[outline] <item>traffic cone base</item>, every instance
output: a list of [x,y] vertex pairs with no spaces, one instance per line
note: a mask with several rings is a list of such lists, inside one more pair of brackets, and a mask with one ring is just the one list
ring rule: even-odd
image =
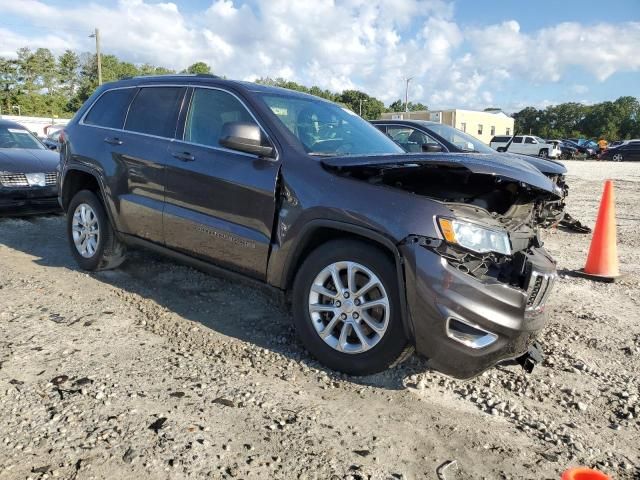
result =
[[605,275],[591,274],[584,271],[584,269],[580,269],[575,272],[577,276],[589,279],[595,281],[610,283],[614,283],[619,280],[626,276],[623,274],[613,275],[615,276]]

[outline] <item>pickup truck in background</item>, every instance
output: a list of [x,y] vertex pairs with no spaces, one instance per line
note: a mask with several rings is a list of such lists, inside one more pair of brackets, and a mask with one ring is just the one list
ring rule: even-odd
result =
[[511,136],[494,136],[490,143],[490,147],[500,152],[504,152],[508,150],[510,153],[514,153],[555,159],[560,157],[562,153],[558,146],[539,137],[531,135],[519,135],[513,137],[513,141],[509,144],[512,138]]

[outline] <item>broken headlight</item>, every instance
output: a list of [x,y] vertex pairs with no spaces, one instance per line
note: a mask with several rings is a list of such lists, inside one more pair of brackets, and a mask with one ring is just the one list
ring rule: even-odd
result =
[[506,231],[489,229],[472,223],[459,220],[439,217],[438,223],[443,236],[448,243],[460,246],[469,250],[479,253],[495,252],[500,254],[511,255],[511,247],[509,237]]

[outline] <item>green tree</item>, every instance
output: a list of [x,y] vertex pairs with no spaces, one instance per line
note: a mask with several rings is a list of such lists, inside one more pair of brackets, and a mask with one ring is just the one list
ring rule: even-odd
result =
[[371,120],[380,118],[385,109],[383,102],[363,92],[356,90],[345,90],[338,96],[337,100],[349,108],[354,112],[360,114],[360,108],[362,108],[362,117]]
[[194,74],[212,74],[211,69],[209,65],[204,62],[196,62],[188,67],[187,69],[183,71],[183,73]]
[[77,54],[71,50],[66,50],[58,59],[58,67],[57,71],[59,84],[62,90],[67,97],[70,98],[74,95],[79,82],[79,76],[80,60]]
[[[399,99],[389,105],[389,107],[385,110],[388,112],[405,112],[405,102]],[[428,107],[420,102],[416,103],[409,101],[407,106],[409,111],[424,111],[428,110]]]

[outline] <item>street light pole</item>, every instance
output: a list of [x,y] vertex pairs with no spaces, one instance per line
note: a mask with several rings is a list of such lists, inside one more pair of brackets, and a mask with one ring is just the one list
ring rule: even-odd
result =
[[98,75],[98,85],[102,85],[102,71],[101,64],[100,41],[100,33],[98,28],[95,28],[95,32],[88,37],[95,38],[96,44],[97,71]]
[[360,99],[359,100],[359,114],[362,118],[362,106],[363,100],[366,104],[367,100],[365,99],[364,101],[362,98]]
[[405,79],[406,84],[405,89],[405,112],[408,112],[408,93],[409,83],[413,78],[414,77],[410,77]]

